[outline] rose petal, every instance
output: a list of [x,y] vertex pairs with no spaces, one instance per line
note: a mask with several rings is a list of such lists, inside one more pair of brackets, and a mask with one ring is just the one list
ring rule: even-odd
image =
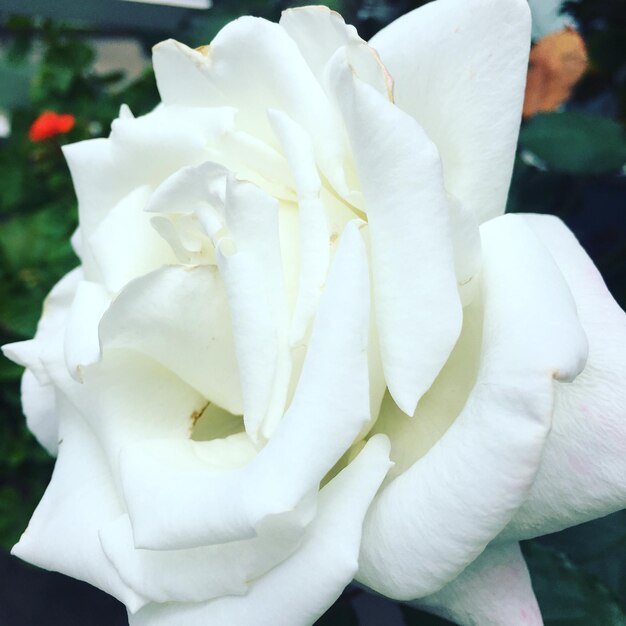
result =
[[76,268],[60,280],[53,288],[44,303],[42,316],[38,324],[35,337],[31,340],[2,345],[2,351],[6,357],[25,367],[21,385],[22,407],[28,427],[42,445],[53,455],[57,455],[59,419],[55,408],[54,389],[43,362],[51,352],[58,352],[59,340],[63,339],[67,324],[68,314],[78,286],[82,281],[83,275],[82,268]]
[[98,333],[98,325],[111,300],[111,296],[100,284],[87,281],[82,281],[78,283],[74,298],[68,312],[64,340],[64,346],[65,362],[70,373],[77,381],[82,382],[82,367],[97,362],[100,358],[100,347]]
[[145,116],[134,118],[123,115],[113,122],[110,138],[89,140],[65,146],[63,150],[70,169],[79,205],[81,259],[88,279],[95,280],[100,278],[99,270],[92,257],[88,242],[93,233],[112,208],[132,191],[145,184],[154,188],[175,171],[185,166],[197,165],[207,160],[209,156],[207,145],[216,140],[232,125],[233,109],[189,109],[161,106]]
[[215,163],[209,161],[197,166],[188,166],[180,169],[163,181],[151,196],[145,210],[150,213],[177,214],[195,214],[199,217],[208,237],[212,239],[222,227],[224,208],[226,181],[228,173],[227,169]]
[[469,206],[480,222],[503,213],[512,170],[520,121],[530,42],[530,14],[526,0],[437,0],[406,14],[378,33],[369,43],[380,53],[383,62],[393,77],[396,104],[416,119],[437,146],[442,158],[446,189]]
[[291,369],[291,357],[289,352],[287,308],[281,252],[278,209],[278,202],[253,185],[229,178],[226,187],[225,210],[226,225],[230,234],[229,245],[234,246],[235,253],[224,254],[225,246],[218,244],[217,258],[229,303],[241,384],[246,430],[255,442],[261,433],[268,438],[284,411]]
[[552,532],[605,515],[623,508],[626,497],[626,392],[624,385],[626,378],[626,317],[607,289],[602,278],[590,259],[564,224],[553,216],[526,215],[525,219],[549,250],[573,293],[581,323],[589,340],[589,358],[583,371],[572,383],[554,383],[555,403],[552,429],[545,447],[539,472],[526,501],[503,534],[508,537],[529,537]]
[[133,350],[152,358],[186,382],[207,399],[234,414],[241,414],[243,409],[238,371],[226,293],[217,269],[213,266],[198,266],[193,268],[165,267],[130,283],[113,302],[100,323],[99,333],[104,348],[121,348]]
[[58,571],[96,586],[117,598],[133,610],[140,608],[147,601],[123,583],[103,552],[98,537],[99,526],[122,515],[123,510],[116,493],[107,462],[93,433],[64,397],[58,395],[56,409],[60,415],[59,454],[51,481],[45,493],[20,540],[11,553],[30,563],[49,570]]
[[349,223],[344,232],[331,269],[294,399],[273,435],[254,460],[241,470],[217,473],[188,451],[171,445],[167,441],[128,446],[122,458],[122,482],[137,547],[156,549],[174,549],[252,537],[262,521],[291,511],[304,499],[316,491],[321,480],[350,446],[370,417],[367,368],[369,290],[367,264],[363,242],[355,224]]
[[226,595],[241,595],[246,593],[251,581],[263,575],[291,555],[301,542],[304,531],[303,523],[282,524],[276,528],[269,528],[252,539],[180,550],[143,550],[134,548],[132,530],[128,516],[123,516],[101,529],[100,533],[103,549],[126,584],[136,592],[154,602],[198,602]]
[[[173,40],[162,41],[154,49],[153,60],[158,87],[164,104],[198,107],[230,106],[236,108],[238,128],[278,148],[266,117],[266,111],[271,108],[282,110],[309,131],[316,147],[323,154],[337,149],[337,137],[333,137],[335,126],[335,119],[328,100],[299,51],[295,43],[279,25],[260,18],[242,17],[226,25],[210,44],[200,51],[191,49]],[[189,80],[180,80],[184,76],[190,76]]]
[[449,196],[449,204],[451,215],[451,234],[454,252],[454,262],[457,282],[462,303],[464,307],[472,302],[478,290],[478,279],[482,263],[482,256],[479,226],[474,213],[455,198]]
[[359,580],[390,597],[409,600],[433,593],[460,573],[507,524],[531,488],[540,463],[544,443],[550,428],[553,400],[553,378],[570,381],[583,367],[587,353],[586,338],[577,318],[575,303],[553,259],[521,217],[509,215],[484,224],[481,229],[484,257],[482,278],[484,317],[478,378],[460,414],[442,438],[424,456],[383,490],[370,509],[364,530]]
[[510,626],[514,624],[529,626],[543,626],[542,617],[532,588],[529,574],[518,544],[513,543],[489,547],[455,579],[436,593],[411,603],[465,626]]
[[337,598],[356,572],[358,551],[363,517],[389,466],[388,455],[388,442],[383,435],[370,440],[359,456],[320,492],[318,511],[314,521],[308,528],[302,544],[292,557],[280,564],[253,583],[247,594],[239,597],[226,596],[207,603],[151,605],[129,618],[131,626],[205,626],[212,624],[239,626],[256,626],[260,624],[271,624],[275,626],[310,626]]
[[6,357],[19,364],[30,369],[41,384],[49,382],[49,377],[42,362],[50,351],[56,349],[59,337],[65,332],[69,310],[72,304],[77,288],[84,276],[82,269],[79,267],[68,273],[54,286],[44,302],[42,316],[38,323],[37,330],[34,339],[3,345],[2,351]]
[[280,141],[291,168],[298,194],[298,210],[300,251],[299,258],[300,270],[297,299],[291,323],[290,342],[295,344],[303,341],[314,315],[326,278],[330,254],[329,234],[324,204],[320,196],[322,184],[318,174],[310,138],[303,129],[282,112],[271,110],[269,113],[272,126]]
[[78,383],[71,378],[63,361],[61,341],[56,354],[49,357],[45,365],[56,388],[64,394],[92,429],[109,462],[111,472],[117,480],[119,469],[119,456],[122,448],[135,442],[155,438],[188,439],[194,420],[206,404],[206,399],[174,374],[155,361],[135,351],[123,349],[104,350],[101,362],[83,370],[83,383]]
[[448,209],[437,151],[416,122],[369,86],[356,78],[339,50],[333,62],[331,81],[347,128],[364,197],[370,235],[375,304],[383,367],[391,395],[404,412],[411,416],[420,397],[429,387],[447,359],[460,332],[461,310],[454,272]]
[[103,284],[111,293],[116,293],[132,280],[166,264],[176,263],[177,259],[170,247],[157,232],[150,222],[151,217],[145,210],[151,191],[149,187],[143,186],[134,190],[114,205],[102,220],[87,241],[94,260],[100,272]]
[[164,104],[183,104],[197,107],[220,106],[226,105],[236,107],[238,128],[271,147],[280,148],[268,121],[266,113],[269,108],[283,111],[310,134],[320,169],[340,194],[351,197],[351,190],[344,171],[344,162],[348,154],[345,136],[338,122],[337,114],[294,41],[281,26],[258,18],[242,17],[223,28],[211,43],[200,51],[194,50],[170,39],[155,46],[153,60],[158,87]]
[[30,369],[26,369],[22,375],[21,386],[22,410],[26,418],[26,422],[29,429],[35,436],[37,440],[52,456],[56,456],[58,451],[58,441],[59,437],[58,430],[59,426],[58,414],[55,407],[55,400],[54,387],[48,382],[41,384]]
[[392,81],[376,52],[358,34],[354,26],[347,25],[340,14],[324,6],[305,6],[283,10],[279,23],[296,43],[301,53],[320,84],[326,86],[328,63],[339,48],[343,48],[360,79],[369,84],[392,100]]
[[414,463],[426,455],[430,450],[444,435],[460,414],[476,382],[480,363],[483,317],[484,313],[481,300],[481,286],[479,277],[476,300],[472,304],[464,308],[464,319],[461,334],[448,360],[431,387],[420,400],[413,416],[408,416],[399,409],[389,394],[385,395],[381,409],[373,431],[385,433],[390,439],[392,444],[392,460],[394,464],[387,477],[387,481],[400,475],[410,468]]

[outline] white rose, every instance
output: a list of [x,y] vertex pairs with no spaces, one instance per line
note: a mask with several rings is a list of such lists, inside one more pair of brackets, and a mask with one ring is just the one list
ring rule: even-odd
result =
[[308,625],[324,612],[352,578],[396,599],[413,600],[464,624],[501,625],[542,622],[516,541],[614,511],[625,502],[624,355],[626,323],[586,255],[558,219],[538,216],[502,216],[514,155],[528,55],[529,19],[526,0],[439,0],[396,21],[367,45],[335,13],[316,7],[286,11],[279,25],[245,17],[225,27],[210,46],[196,52],[171,40],[156,47],[154,62],[163,105],[140,119],[123,110],[109,138],[75,144],[66,150],[79,201],[80,227],[74,242],[83,263],[52,290],[34,340],[6,347],[8,355],[27,366],[23,381],[24,408],[30,428],[48,449],[59,454],[53,480],[14,553],[26,560],[91,582],[125,602],[132,626]]

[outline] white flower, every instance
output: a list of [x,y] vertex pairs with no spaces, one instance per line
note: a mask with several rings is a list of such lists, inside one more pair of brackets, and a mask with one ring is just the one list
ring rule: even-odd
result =
[[7,354],[25,365],[23,400],[29,426],[44,445],[59,456],[52,482],[14,553],[31,562],[81,578],[115,595],[128,606],[131,626],[309,625],[324,612],[352,578],[396,599],[411,600],[466,624],[506,625],[541,621],[517,541],[617,510],[626,497],[624,394],[626,323],[587,256],[559,220],[540,216],[502,216],[513,163],[530,39],[526,0],[438,0],[396,21],[366,45],[338,15],[318,6],[286,11],[279,25],[244,17],[225,27],[208,48],[195,51],[171,40],[155,47],[155,70],[163,104],[138,120],[124,108],[109,138],[80,143],[65,149],[79,200],[80,228],[74,240],[83,264],[54,287],[34,340],[5,347]]

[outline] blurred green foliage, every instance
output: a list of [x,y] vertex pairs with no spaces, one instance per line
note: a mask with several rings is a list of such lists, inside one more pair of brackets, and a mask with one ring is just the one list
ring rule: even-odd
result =
[[[4,56],[0,64],[0,80],[12,86],[0,95],[0,105],[10,112],[11,134],[0,142],[0,344],[32,337],[45,295],[55,282],[78,262],[68,241],[76,225],[76,203],[68,170],[61,151],[62,144],[105,135],[121,104],[126,102],[137,116],[148,111],[159,101],[150,69],[130,85],[121,71],[98,75],[93,69],[94,53],[82,30],[43,20],[13,17],[2,23]],[[623,0],[571,0],[566,7],[577,19],[590,51],[591,69],[564,110],[533,117],[523,124],[507,210],[552,213],[564,218],[591,254],[622,306],[626,305],[626,185],[623,169],[626,163],[626,16]],[[626,520],[623,512],[525,545],[525,552],[547,626],[626,625]],[[17,540],[49,479],[54,463],[28,433],[21,414],[19,395],[20,368],[0,356],[0,545],[7,550]],[[242,13],[277,19],[281,9],[304,2],[249,0],[238,3],[216,0],[212,11],[191,14],[173,36],[195,47],[209,42],[222,26]],[[327,4],[343,13],[366,39],[403,13],[426,2],[418,0],[336,0]],[[35,144],[28,139],[28,128],[44,109],[74,115],[77,123],[69,133]],[[349,589],[318,623],[322,626],[359,624],[351,599],[362,590]],[[446,621],[403,606],[402,615],[407,626],[445,625]],[[137,33],[146,50],[154,43],[156,35]]]
[[617,121],[579,111],[563,111],[565,112],[539,114],[531,118],[521,130],[519,140],[522,147],[539,159],[546,168],[552,171],[581,175],[598,175],[618,172],[626,163],[626,129]]
[[[0,189],[0,344],[30,338],[34,333],[44,299],[55,282],[79,263],[70,245],[70,237],[77,225],[76,202],[70,176],[61,151],[62,144],[106,134],[123,101],[127,103],[139,114],[149,111],[158,100],[154,78],[149,70],[137,81],[122,88],[124,73],[96,74],[93,69],[94,52],[75,29],[45,21],[39,22],[14,16],[3,25],[5,36],[5,60],[20,70],[17,75],[26,77],[29,97],[25,100],[4,100],[2,106],[10,105],[11,134],[0,142],[0,170],[3,174]],[[21,368],[0,356],[0,535],[0,545],[7,550],[19,538],[50,477],[53,461],[28,432],[21,413],[19,395]],[[77,122],[69,134],[38,142],[31,142],[27,136],[30,125],[44,109],[73,114]],[[32,67],[28,65],[34,55],[38,60]]]
[[[545,623],[551,626],[588,626],[594,624],[605,626],[626,626],[626,614],[617,596],[608,589],[599,578],[591,574],[563,553],[537,542],[528,542],[525,547],[525,554],[536,591]],[[624,547],[623,527],[621,536],[616,548]],[[623,558],[622,552],[613,557]]]

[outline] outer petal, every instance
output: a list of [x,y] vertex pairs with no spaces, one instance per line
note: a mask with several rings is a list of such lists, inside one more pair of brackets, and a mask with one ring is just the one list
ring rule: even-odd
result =
[[577,304],[578,314],[589,341],[589,358],[584,371],[571,383],[555,383],[555,405],[552,430],[546,444],[539,473],[526,501],[505,532],[506,536],[524,538],[548,533],[604,515],[623,508],[626,497],[626,316],[609,293],[598,271],[572,234],[559,219],[549,216],[529,215],[524,217],[550,251],[569,285]]
[[578,321],[574,302],[552,258],[520,216],[506,216],[482,226],[484,258],[483,275],[484,322],[480,366],[476,382],[459,416],[441,439],[408,470],[388,485],[374,503],[365,524],[359,580],[388,596],[409,600],[433,593],[455,577],[501,531],[524,500],[534,480],[550,425],[553,401],[553,377],[570,381],[583,367],[586,356],[586,340]]
[[543,622],[537,602],[532,589],[530,577],[518,544],[513,543],[487,547],[485,551],[456,578],[436,593],[411,603],[465,626],[542,626]]
[[82,268],[76,268],[60,280],[53,288],[44,303],[42,316],[38,324],[36,335],[32,340],[3,345],[2,350],[6,357],[27,368],[22,376],[22,406],[28,426],[37,439],[52,455],[56,455],[57,449],[59,421],[55,405],[54,388],[42,361],[49,353],[58,347],[58,338],[63,336],[68,320],[68,315],[78,286],[81,282],[83,275]]
[[356,459],[320,492],[318,512],[305,537],[303,543],[293,556],[257,580],[246,595],[239,597],[227,596],[207,603],[190,604],[150,605],[129,619],[132,626],[310,626],[330,606],[353,577],[357,567],[357,558],[363,517],[389,466],[387,440],[382,435],[372,439]]
[[382,60],[394,79],[396,104],[418,120],[439,150],[443,163],[446,189],[470,207],[481,222],[504,212],[520,122],[530,40],[530,14],[526,0],[437,0],[403,16],[377,34],[369,43],[380,52]]
[[106,591],[135,611],[146,601],[124,584],[102,550],[98,537],[98,530],[100,526],[122,514],[122,506],[117,497],[106,460],[92,432],[64,397],[58,396],[57,409],[61,416],[59,455],[51,481],[28,526],[12,553],[32,564],[86,581]]
[[436,149],[416,122],[371,87],[358,79],[340,49],[333,60],[331,83],[345,121],[364,198],[369,225],[375,304],[383,367],[390,392],[399,407],[409,415],[413,414],[419,398],[430,386],[449,355],[459,335],[461,324],[461,307],[457,290],[450,233],[448,207],[441,177],[441,169]]
[[39,442],[51,455],[56,456],[58,449],[59,430],[58,415],[55,405],[54,386],[48,382],[41,384],[30,369],[26,369],[23,374],[21,382],[22,409],[29,429],[35,436]]
[[5,356],[15,362],[32,370],[36,378],[42,383],[50,381],[43,362],[49,353],[57,348],[59,336],[63,336],[68,319],[68,315],[78,287],[83,278],[83,269],[79,267],[68,273],[54,286],[44,302],[42,316],[38,324],[34,339],[5,345],[1,347]]
[[299,547],[304,531],[303,525],[280,526],[251,539],[182,550],[143,550],[134,548],[132,530],[128,516],[124,515],[113,522],[103,526],[100,531],[100,537],[104,551],[122,578],[132,589],[154,602],[199,602],[226,595],[240,595],[246,593],[251,581],[261,576],[291,555]]
[[111,300],[110,294],[100,284],[88,281],[81,281],[78,285],[74,298],[68,313],[64,339],[64,345],[65,363],[71,375],[78,381],[82,381],[82,366],[93,364],[100,359],[100,350],[98,334],[98,325]]

